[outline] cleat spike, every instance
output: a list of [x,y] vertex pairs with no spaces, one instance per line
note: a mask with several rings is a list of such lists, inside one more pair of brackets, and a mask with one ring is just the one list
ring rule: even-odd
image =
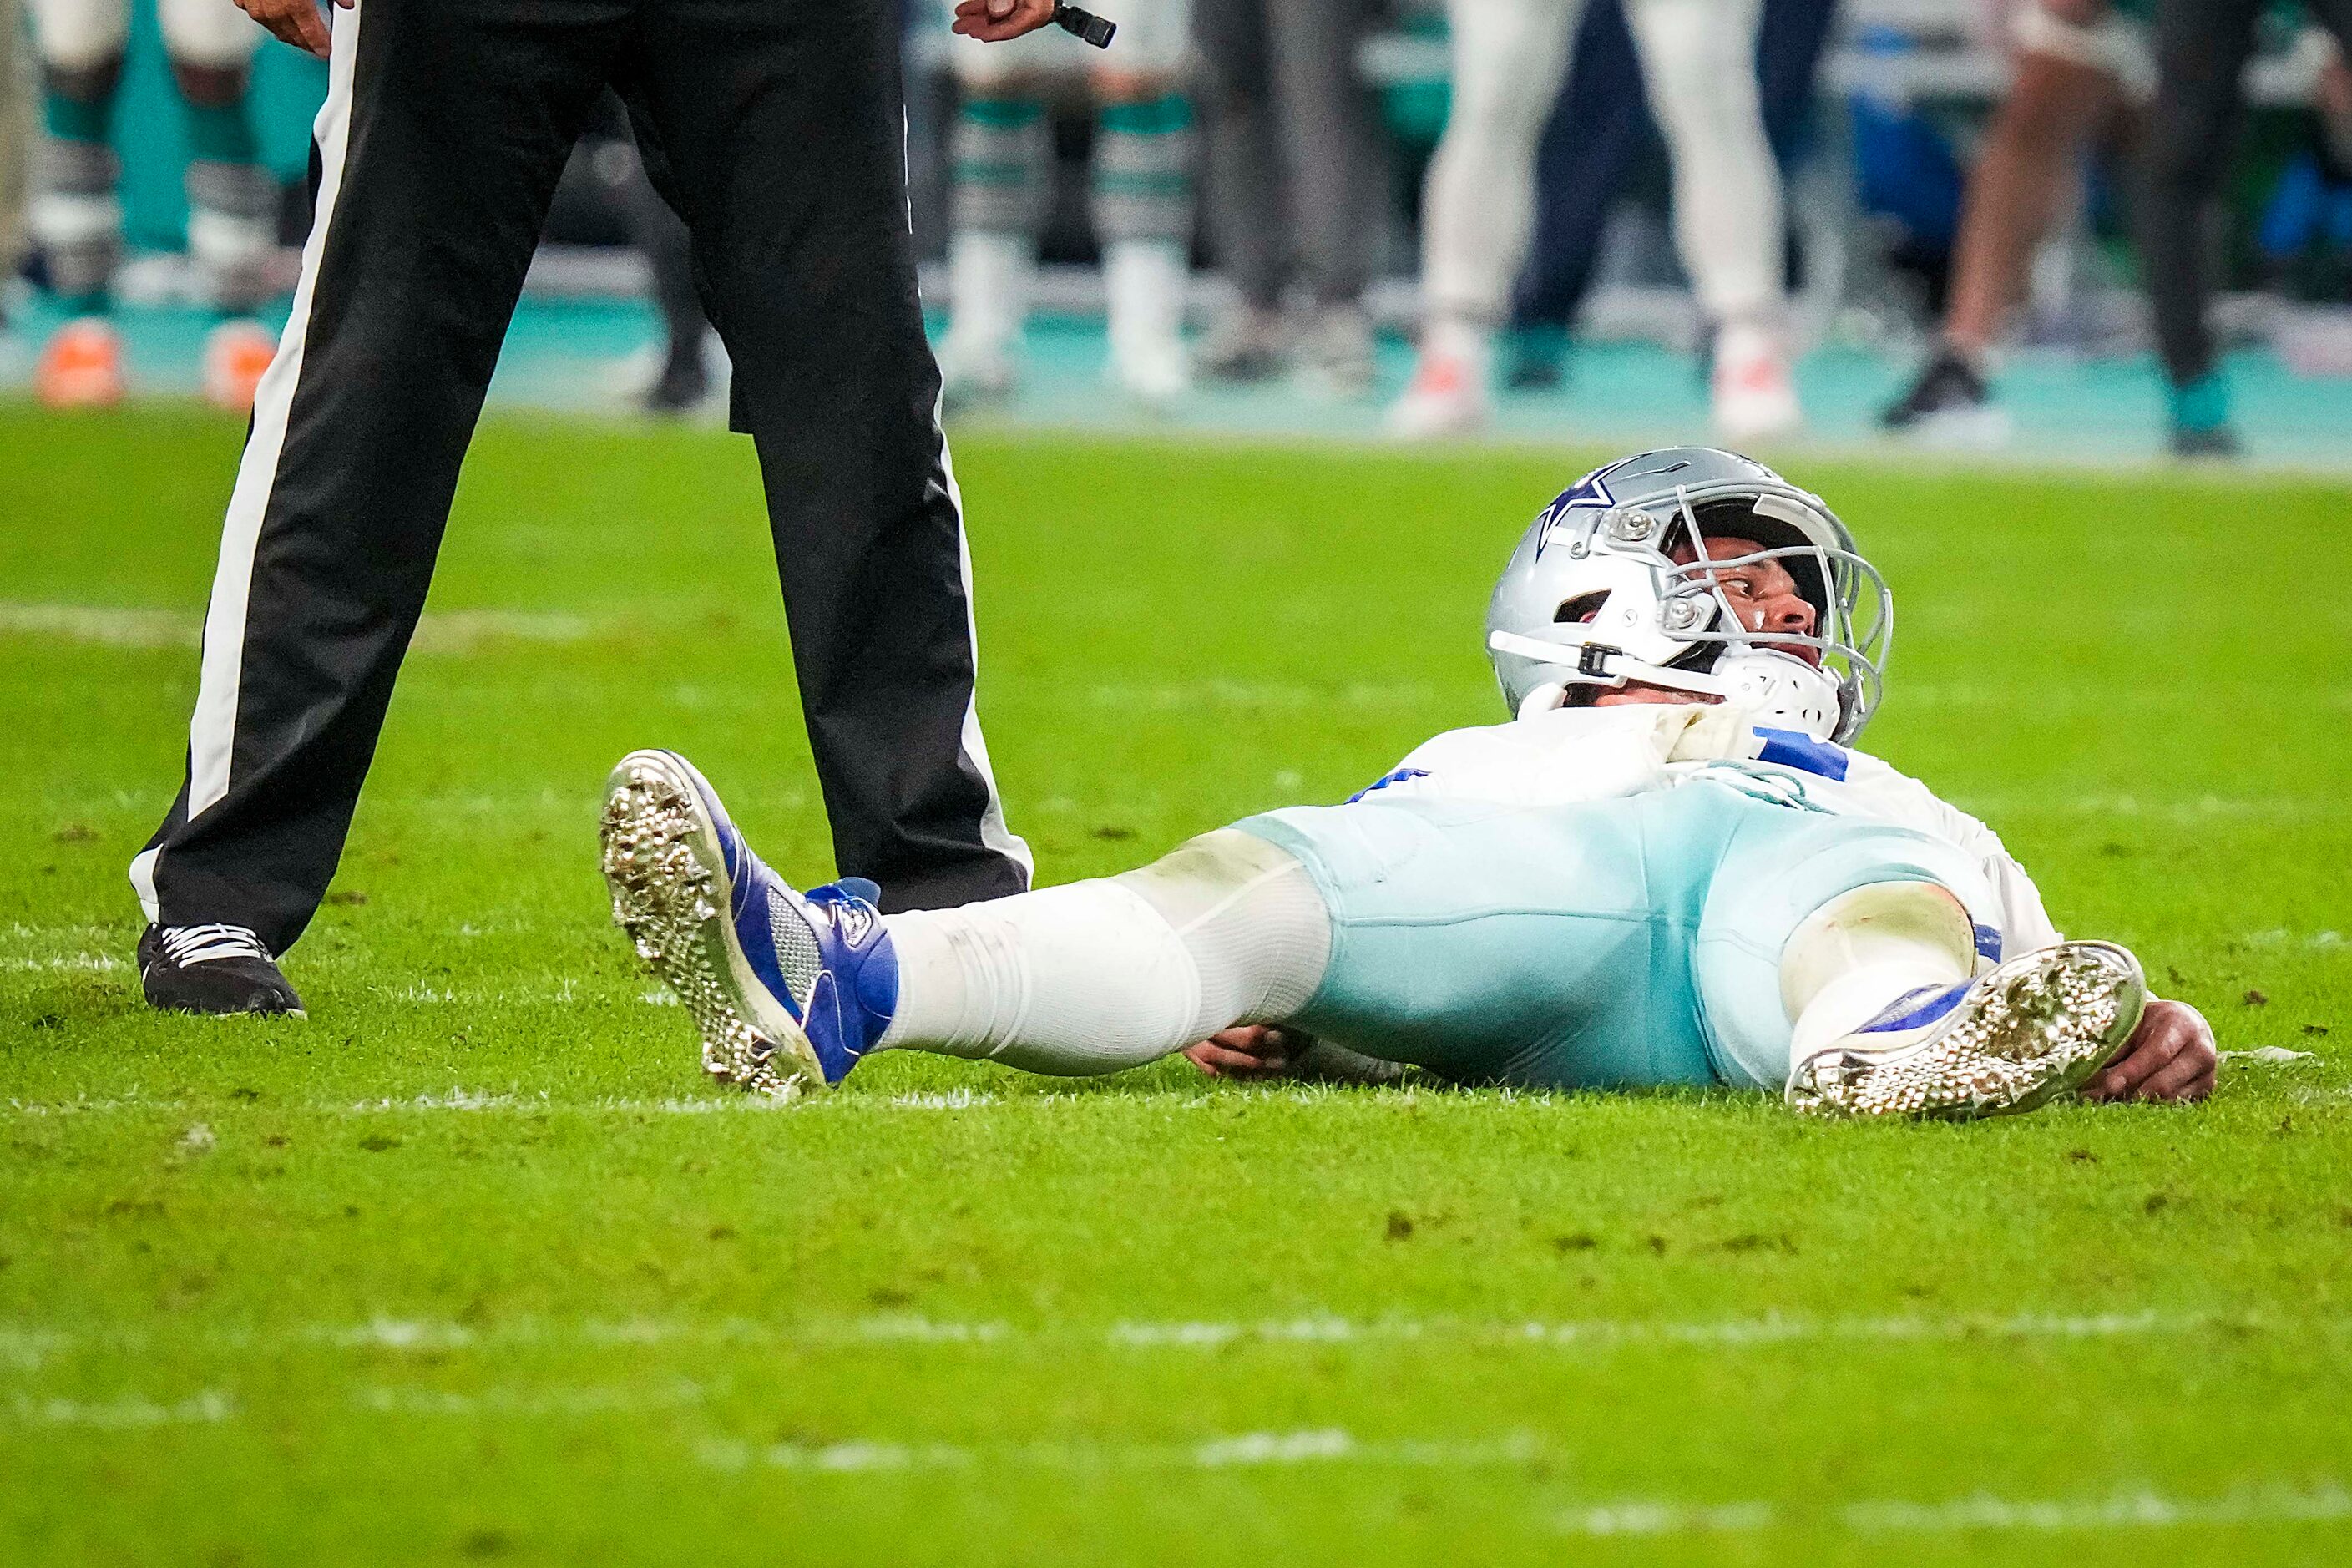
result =
[[1918,1038],[1874,1047],[1868,1034],[1855,1034],[1798,1064],[1787,1087],[1786,1102],[1798,1113],[1828,1117],[1919,1116],[1962,1121],[2029,1111],[2074,1092],[2115,1058],[2137,1029],[2147,994],[2138,963],[2128,951],[2112,943],[2079,941],[2025,954],[1981,976],[1957,1007]]

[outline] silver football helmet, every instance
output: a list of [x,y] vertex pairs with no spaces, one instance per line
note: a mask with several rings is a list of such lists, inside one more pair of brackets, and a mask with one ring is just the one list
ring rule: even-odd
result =
[[[1771,720],[1823,740],[1845,742],[1857,736],[1878,703],[1893,626],[1892,599],[1878,572],[1857,552],[1851,533],[1825,503],[1753,459],[1713,448],[1676,447],[1638,454],[1593,471],[1551,502],[1525,534],[1496,585],[1487,616],[1487,647],[1503,694],[1516,714],[1560,706],[1583,687],[1622,687],[1629,679],[1749,705]],[[1788,571],[1816,614],[1810,635],[1744,626],[1717,576],[1767,560]],[[1710,560],[1705,541],[1727,536],[1756,541],[1762,550]],[[1781,650],[1791,646],[1814,651],[1819,664]]]

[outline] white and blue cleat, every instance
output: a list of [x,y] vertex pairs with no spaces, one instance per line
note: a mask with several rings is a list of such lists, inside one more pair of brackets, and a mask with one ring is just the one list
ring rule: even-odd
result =
[[801,893],[753,854],[706,779],[682,756],[665,751],[638,751],[623,759],[608,780],[601,822],[602,868],[614,899],[614,916],[641,957],[680,999],[701,1034],[703,1068],[714,1079],[770,1098],[792,1100],[837,1085],[880,1037],[897,1004],[898,963],[870,882],[850,878]]
[[2139,963],[2126,948],[2102,942],[2068,942],[2017,957],[1965,983],[1905,996],[1852,1033],[1797,1064],[1785,1091],[1788,1105],[1801,1113],[1826,1116],[1909,1116],[1961,1121],[2026,1112],[2077,1089],[2121,1052],[2138,1026],[2148,996]]

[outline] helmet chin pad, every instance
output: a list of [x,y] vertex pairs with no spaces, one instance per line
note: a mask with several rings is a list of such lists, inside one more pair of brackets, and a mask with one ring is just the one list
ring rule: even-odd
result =
[[1717,659],[1709,676],[1721,686],[1723,700],[1749,708],[1758,724],[1797,731],[1821,742],[1831,742],[1840,727],[1844,709],[1841,683],[1825,671],[1790,655],[1769,648],[1736,647],[1726,649]]

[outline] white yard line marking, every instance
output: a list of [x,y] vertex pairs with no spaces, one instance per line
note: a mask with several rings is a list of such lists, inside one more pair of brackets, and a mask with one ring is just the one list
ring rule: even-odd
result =
[[106,973],[126,970],[129,966],[120,956],[105,952],[76,952],[46,957],[24,957],[12,955],[0,959],[0,971],[18,973]]
[[[147,607],[97,606],[64,604],[0,602],[0,635],[37,636],[115,647],[147,648],[194,648],[202,645],[203,614]],[[493,638],[558,644],[585,641],[603,629],[596,621],[577,615],[488,610],[425,613],[419,624],[412,648],[424,653],[465,653]]]
[[[843,1321],[835,1331],[837,1341],[872,1344],[1095,1348],[1117,1352],[1200,1351],[1243,1343],[1267,1345],[1389,1344],[1412,1342],[1534,1351],[1570,1347],[1588,1352],[1648,1346],[1741,1349],[1806,1343],[2058,1342],[2191,1334],[2214,1330],[2324,1338],[2352,1333],[2352,1314],[2272,1317],[2255,1311],[2142,1312],[1811,1318],[1777,1314],[1720,1320],[1489,1321],[1403,1318],[1356,1321],[1327,1313],[1257,1322],[1120,1321],[1105,1327],[1016,1325],[1001,1320],[940,1320],[915,1314],[877,1314]],[[60,1357],[83,1352],[137,1352],[158,1345],[190,1346],[262,1358],[312,1349],[426,1353],[498,1352],[521,1348],[760,1347],[795,1340],[789,1326],[751,1318],[603,1321],[521,1319],[486,1326],[384,1314],[359,1322],[220,1326],[160,1334],[139,1327],[95,1331],[0,1322],[0,1364],[30,1373]]]
[[1325,710],[1336,707],[1383,710],[1429,705],[1441,700],[1437,687],[1427,683],[1351,683],[1337,687],[1293,682],[1255,682],[1210,680],[1166,685],[1105,684],[1093,687],[1087,693],[1095,706],[1120,710],[1194,711],[1212,708],[1294,710]]
[[[1841,1506],[1832,1517],[1845,1530],[1859,1533],[1948,1533],[1990,1530],[2057,1532],[2224,1524],[2331,1521],[2352,1519],[2352,1491],[2332,1479],[2310,1487],[2272,1486],[2239,1489],[2212,1498],[2173,1497],[2143,1489],[2087,1498],[2011,1499],[1984,1494],[1935,1502],[1889,1500],[1861,1500]],[[1654,1501],[1633,1501],[1570,1510],[1554,1521],[1565,1534],[1647,1536],[1721,1531],[1750,1531],[1804,1522],[1803,1516],[1760,1500],[1714,1506]]]
[[224,1116],[252,1108],[331,1117],[431,1112],[656,1116],[835,1112],[841,1107],[929,1111],[956,1111],[1000,1105],[1071,1105],[1098,1099],[1089,1095],[1024,1095],[1003,1100],[990,1093],[965,1089],[882,1096],[834,1097],[803,1104],[788,1104],[762,1097],[731,1094],[653,1099],[606,1097],[587,1100],[558,1100],[546,1094],[452,1087],[449,1090],[346,1101],[259,1101],[251,1106],[139,1095],[48,1101],[11,1099],[0,1101],[0,1115],[37,1118],[124,1114],[184,1115],[198,1111]]
[[[1335,1427],[1297,1431],[1250,1433],[1186,1444],[1041,1443],[986,1446],[859,1440],[816,1446],[709,1439],[698,1446],[696,1457],[709,1468],[740,1474],[755,1467],[816,1475],[1020,1468],[1228,1468],[1326,1466],[1465,1468],[1523,1465],[1548,1457],[1542,1440],[1523,1433],[1493,1439],[1365,1440]],[[1970,1531],[2083,1531],[2212,1524],[2331,1521],[2352,1518],[2352,1490],[2331,1479],[2310,1487],[2265,1486],[2208,1498],[2174,1497],[2142,1489],[2086,1498],[2008,1499],[1983,1493],[1949,1500],[1864,1500],[1830,1510],[1827,1520],[1847,1532],[1947,1534]],[[1759,1500],[1711,1504],[1656,1500],[1628,1500],[1571,1509],[1552,1518],[1553,1528],[1565,1534],[1607,1537],[1756,1531],[1816,1523],[1821,1516]]]
[[113,1431],[175,1425],[220,1423],[236,1413],[235,1402],[225,1394],[208,1390],[170,1405],[131,1395],[97,1403],[62,1399],[16,1399],[6,1407],[11,1422],[23,1426],[78,1426]]
[[452,1391],[411,1385],[367,1387],[355,1392],[352,1402],[361,1409],[389,1415],[577,1415],[695,1405],[704,1400],[710,1391],[703,1385],[681,1379],[655,1387],[600,1386],[500,1387],[471,1392]]
[[1489,1440],[1360,1440],[1340,1428],[1320,1428],[1285,1432],[1253,1432],[1169,1444],[1030,1443],[982,1447],[934,1443],[847,1441],[824,1445],[759,1444],[712,1438],[698,1446],[698,1459],[710,1468],[740,1472],[755,1466],[820,1474],[979,1468],[1100,1468],[1114,1466],[1214,1469],[1304,1466],[1339,1462],[1369,1466],[1466,1467],[1528,1463],[1546,1453],[1541,1439],[1523,1433]]

